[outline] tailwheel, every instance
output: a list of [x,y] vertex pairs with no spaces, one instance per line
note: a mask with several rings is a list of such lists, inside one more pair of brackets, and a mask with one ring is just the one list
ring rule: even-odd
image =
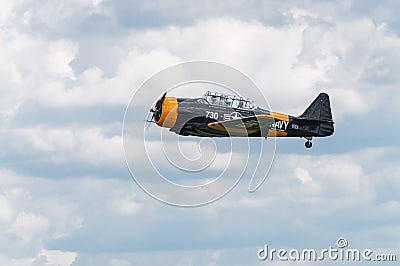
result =
[[305,142],[305,147],[309,149],[310,148],[312,147],[312,137],[306,137],[304,138],[308,141]]
[[312,146],[312,142],[308,140],[308,141],[305,142],[305,147],[307,148],[311,148]]

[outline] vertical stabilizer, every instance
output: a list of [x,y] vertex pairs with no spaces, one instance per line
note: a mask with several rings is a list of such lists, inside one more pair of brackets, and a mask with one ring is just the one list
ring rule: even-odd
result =
[[333,121],[332,116],[330,102],[328,94],[324,93],[320,93],[317,97],[304,112],[300,117],[303,118],[322,121]]

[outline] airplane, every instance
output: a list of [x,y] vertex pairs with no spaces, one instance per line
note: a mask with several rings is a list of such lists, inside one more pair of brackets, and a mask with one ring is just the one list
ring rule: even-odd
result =
[[149,112],[153,114],[151,120],[147,119],[146,121],[156,123],[158,126],[167,128],[174,133],[185,136],[212,137],[265,137],[298,137],[306,139],[305,148],[312,148],[312,137],[325,137],[334,134],[334,123],[332,116],[330,102],[328,94],[321,92],[300,116],[293,116],[271,111],[258,107],[249,99],[233,95],[227,95],[222,93],[207,91],[203,96],[196,98],[186,98],[166,97],[166,91],[156,102],[154,106]]

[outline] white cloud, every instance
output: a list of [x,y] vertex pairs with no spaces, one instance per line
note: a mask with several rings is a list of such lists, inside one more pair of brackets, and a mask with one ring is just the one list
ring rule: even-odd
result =
[[[66,78],[74,79],[74,74],[70,64],[74,57],[77,51],[77,44],[73,42],[62,39],[54,41],[49,41],[27,35],[13,29],[0,32],[0,60],[8,63],[0,66],[1,87],[0,91],[1,97],[1,106],[0,113],[6,118],[12,116],[22,102],[28,99],[38,97],[54,98],[54,94],[40,95],[40,91],[52,84],[62,84]],[[53,100],[58,101],[55,97]]]
[[19,266],[71,266],[76,257],[76,253],[72,252],[64,252],[57,250],[47,250],[43,249],[38,253],[37,257],[27,258],[29,257],[23,258],[10,258],[6,256],[0,255],[0,265]]
[[[116,125],[109,125],[101,127],[88,127],[86,128],[73,126],[62,128],[53,128],[46,125],[41,125],[32,127],[13,129],[7,132],[3,132],[5,138],[9,138],[12,140],[8,144],[10,149],[19,154],[40,154],[40,157],[44,157],[50,162],[56,163],[77,162],[83,162],[95,165],[101,164],[113,166],[123,166],[124,162],[123,158],[122,143],[121,135],[114,135],[110,136],[106,135],[107,131],[114,128]],[[12,136],[8,135],[12,131]]]
[[[375,106],[377,93],[362,88],[365,84],[366,67],[379,71],[380,65],[375,64],[371,65],[372,55],[390,50],[395,52],[399,40],[388,31],[382,31],[380,25],[374,25],[371,20],[367,19],[344,20],[334,23],[327,17],[318,17],[312,16],[314,20],[328,20],[327,24],[316,24],[313,20],[280,27],[265,26],[257,22],[246,22],[228,18],[210,19],[187,27],[171,27],[161,30],[157,29],[145,31],[141,34],[135,34],[128,38],[128,42],[145,50],[162,48],[185,59],[207,59],[220,61],[239,68],[254,79],[267,96],[271,104],[282,110],[297,114],[302,112],[319,91],[326,90],[331,94],[336,118],[340,121],[345,114],[364,114],[369,111]],[[228,29],[235,28],[234,32]],[[198,43],[203,45],[194,45]]]
[[[37,263],[38,259],[42,257],[45,258],[46,263],[41,265],[45,266],[70,266],[75,260],[77,256],[78,255],[74,252],[65,252],[57,250],[50,250],[43,249],[39,252],[37,260],[36,261]],[[39,266],[34,262],[33,266]]]
[[0,254],[0,262],[2,265],[15,266],[32,266],[33,263],[35,259],[33,258],[20,258],[16,259],[7,257]]
[[[321,90],[327,89],[332,95],[338,119],[349,113],[364,113],[370,110],[375,104],[369,100],[376,92],[360,90],[365,84],[365,75],[370,72],[392,77],[392,71],[386,72],[382,67],[386,62],[393,66],[394,61],[387,57],[387,49],[394,52],[400,43],[397,37],[380,25],[375,25],[368,19],[342,20],[334,24],[329,17],[316,15],[312,12],[304,9],[292,9],[294,16],[308,17],[307,21],[299,21],[280,27],[267,26],[255,21],[247,22],[227,17],[200,21],[193,25],[132,32],[115,44],[119,48],[118,53],[113,50],[117,62],[117,70],[114,76],[108,77],[101,68],[94,66],[87,68],[81,73],[75,73],[70,63],[77,57],[79,43],[61,39],[49,42],[32,38],[17,31],[4,35],[5,41],[3,58],[12,65],[2,70],[9,86],[19,83],[20,91],[6,97],[12,104],[5,105],[4,115],[11,114],[22,100],[18,94],[47,106],[67,107],[78,106],[89,106],[101,104],[125,104],[132,93],[149,76],[167,66],[183,60],[204,59],[220,61],[239,68],[254,79],[269,98],[270,103],[281,111],[287,110],[296,114],[304,110],[308,102]],[[327,24],[314,24],[320,20],[327,20]],[[77,79],[73,82],[66,82],[65,78]],[[36,58],[49,58],[44,62]],[[34,75],[25,75],[26,71],[30,72]],[[34,49],[36,54],[29,54]],[[354,56],[356,51],[361,56]],[[234,32],[228,29],[235,28]]]
[[80,148],[76,158],[78,159],[82,159],[94,164],[99,164],[103,163],[120,166],[123,165],[122,144],[122,140],[120,136],[107,137],[95,129],[87,129],[77,134]]
[[258,208],[266,205],[267,204],[268,204],[269,199],[261,199],[256,197],[252,197],[248,195],[242,197],[241,198],[238,203],[239,206],[248,207],[246,208],[258,207]]
[[1,195],[0,196],[0,210],[1,208],[0,217],[0,222],[7,222],[11,220],[12,219],[14,215],[14,211],[13,207],[7,198]]
[[[150,140],[145,142],[146,149],[149,160],[159,169],[163,170],[174,169],[175,165],[179,169],[183,169],[194,170],[198,169],[219,170],[224,170],[228,165],[230,169],[239,171],[244,168],[247,160],[248,152],[247,147],[241,147],[241,150],[235,151],[223,151],[221,145],[213,144],[219,142],[214,140],[209,140],[209,143],[201,143],[201,139],[194,140],[192,139],[183,140],[178,136],[173,133],[169,132],[163,134],[174,134],[174,135],[166,137],[163,135],[161,140]],[[135,160],[143,160],[147,159],[140,154],[135,155]],[[247,141],[245,140],[240,144],[236,144],[238,147]],[[169,141],[174,138],[177,141]],[[226,144],[235,147],[234,144],[230,144]],[[136,145],[144,145],[139,143]]]
[[[156,49],[146,53],[140,53],[134,48],[127,52],[127,56],[121,59],[116,76],[109,78],[104,77],[101,69],[97,67],[86,69],[82,74],[77,76],[75,85],[70,87],[65,84],[60,80],[53,82],[48,82],[38,89],[30,96],[36,101],[46,106],[61,107],[86,106],[90,106],[102,104],[127,104],[130,97],[136,88],[150,76],[157,71],[161,70],[160,65],[165,67],[180,61],[164,49]],[[64,74],[75,78],[73,75],[63,68]]]
[[312,181],[312,179],[309,173],[310,172],[306,170],[298,167],[299,168],[295,168],[294,174],[296,178],[300,180],[302,184],[303,183],[304,183]]
[[[36,193],[28,195],[46,211],[42,216],[48,218],[48,226],[37,226],[45,224],[36,222],[33,231],[51,230],[53,224],[69,220],[77,214],[72,212],[58,220],[54,218],[57,214],[56,205],[60,212],[65,210],[61,207],[65,200],[73,198],[72,206],[79,206],[85,216],[92,217],[95,213],[105,219],[104,223],[120,225],[120,215],[125,219],[132,219],[143,224],[147,230],[153,230],[156,235],[161,229],[158,225],[161,221],[167,226],[173,224],[184,231],[191,227],[187,224],[195,223],[197,231],[190,233],[196,236],[199,231],[203,236],[217,240],[213,234],[215,229],[234,238],[233,230],[242,230],[246,227],[251,238],[259,238],[255,231],[251,230],[252,226],[256,228],[262,227],[270,233],[269,237],[275,239],[274,228],[279,225],[274,223],[275,219],[271,220],[269,214],[274,213],[274,217],[280,217],[279,226],[300,230],[307,230],[312,227],[314,231],[323,232],[328,229],[335,231],[324,238],[336,237],[338,232],[321,222],[335,215],[346,215],[346,222],[358,221],[360,215],[353,212],[354,208],[359,208],[361,212],[367,207],[376,217],[364,213],[362,218],[365,223],[364,234],[371,235],[376,233],[374,227],[382,228],[381,235],[389,237],[388,233],[384,228],[392,220],[398,217],[399,204],[396,198],[377,204],[374,192],[377,188],[371,185],[378,173],[365,173],[363,169],[370,160],[380,163],[391,150],[381,150],[377,151],[367,150],[356,153],[343,154],[341,158],[331,155],[315,156],[285,155],[278,157],[277,164],[279,171],[272,173],[260,190],[253,194],[245,195],[247,185],[237,187],[228,195],[212,205],[190,210],[183,210],[161,205],[141,191],[132,196],[138,187],[129,181],[107,180],[88,178],[77,180],[66,180],[53,183],[45,179],[16,179],[27,187],[40,186],[45,183],[48,188],[41,199]],[[79,228],[82,234],[96,225],[89,219],[78,226],[70,227],[69,234]],[[43,221],[38,214],[38,209],[25,207],[25,216],[33,218],[37,221]],[[312,176],[312,180],[301,184],[294,174],[301,164],[301,174]],[[205,265],[226,258],[221,249],[221,254],[216,260],[211,253],[204,258]],[[121,230],[126,233],[126,226],[132,224],[127,222],[117,230],[110,230],[113,238]],[[26,193],[14,191],[7,194],[10,198],[25,197]],[[58,238],[62,239],[68,236],[59,233],[66,229],[66,224],[58,229]],[[353,231],[339,225],[341,234],[351,234]],[[138,256],[134,260],[122,256],[120,260],[129,263],[136,263]],[[148,261],[150,252],[139,256],[139,260]],[[85,235],[85,241],[93,241],[94,234]],[[353,243],[359,242],[359,238],[354,236],[349,240]],[[249,243],[240,241],[236,243],[246,247]],[[57,237],[55,233],[47,232],[47,236]],[[33,238],[40,239],[39,234],[31,234]],[[48,205],[51,199],[55,200],[52,207]],[[135,245],[140,239],[130,240]],[[194,255],[194,261],[198,261],[199,257]],[[192,249],[188,254],[197,254]],[[180,259],[175,262],[188,262]],[[61,195],[60,189],[66,189]],[[241,217],[237,217],[237,213],[242,213]],[[219,227],[220,223],[224,224],[223,228]],[[240,255],[245,251],[238,250]],[[249,221],[254,224],[249,227]],[[286,245],[291,244],[282,240]],[[132,234],[137,233],[136,228]],[[55,199],[53,195],[59,195]],[[368,224],[374,224],[371,228]],[[176,220],[177,214],[180,219]]]
[[118,259],[110,259],[108,265],[109,266],[130,266],[132,265],[129,261]]
[[118,199],[113,199],[108,202],[107,207],[110,211],[119,215],[126,216],[130,216],[135,215],[139,213],[143,207],[132,199],[126,198],[116,198]]
[[[289,163],[294,170],[295,178],[300,180],[305,186],[306,190],[317,192],[319,196],[328,198],[332,197],[335,198],[339,196],[350,197],[357,194],[360,199],[362,197],[366,200],[370,200],[372,196],[372,189],[367,181],[363,179],[364,174],[362,170],[362,165],[350,159],[351,155],[342,155],[339,158],[335,155],[329,155],[314,157],[306,157],[298,155],[289,155]],[[288,195],[293,192],[288,191]],[[297,166],[301,164],[301,168]]]
[[[11,226],[10,231],[16,235],[24,244],[29,244],[32,240],[40,235],[46,235],[46,231],[49,226],[49,222],[47,218],[42,216],[43,215],[22,212],[17,215],[15,222]],[[40,243],[42,239],[39,238]]]
[[368,100],[366,96],[359,92],[353,89],[343,89],[338,88],[334,89],[328,90],[331,95],[331,101],[333,116],[336,121],[343,120],[345,115],[351,115],[364,114],[368,111],[370,107],[368,104]]
[[77,51],[78,47],[76,43],[71,43],[64,40],[60,40],[50,44],[48,54],[48,68],[49,72],[54,74],[61,78],[68,78],[75,81],[75,76],[71,67],[70,66],[71,61],[75,58]]
[[0,14],[0,25],[2,25],[6,23],[8,19],[9,19],[15,15],[15,7],[19,4],[18,1],[3,1],[1,5]]
[[0,231],[3,237],[0,241],[0,246],[4,247],[1,253],[8,251],[19,257],[27,256],[30,254],[38,252],[41,247],[47,240],[61,238],[67,236],[82,226],[82,219],[79,213],[79,206],[69,200],[69,195],[57,182],[44,179],[17,175],[11,171],[4,169],[0,169],[0,184],[2,188],[2,192],[0,195],[0,202],[2,209],[1,216]]

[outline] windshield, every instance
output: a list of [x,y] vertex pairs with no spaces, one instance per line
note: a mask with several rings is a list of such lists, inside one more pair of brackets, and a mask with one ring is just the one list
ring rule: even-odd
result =
[[220,93],[208,91],[203,95],[203,99],[207,100],[208,103],[212,104],[225,106],[235,108],[248,109],[252,109],[256,108],[253,101],[237,96],[231,95],[227,95]]

